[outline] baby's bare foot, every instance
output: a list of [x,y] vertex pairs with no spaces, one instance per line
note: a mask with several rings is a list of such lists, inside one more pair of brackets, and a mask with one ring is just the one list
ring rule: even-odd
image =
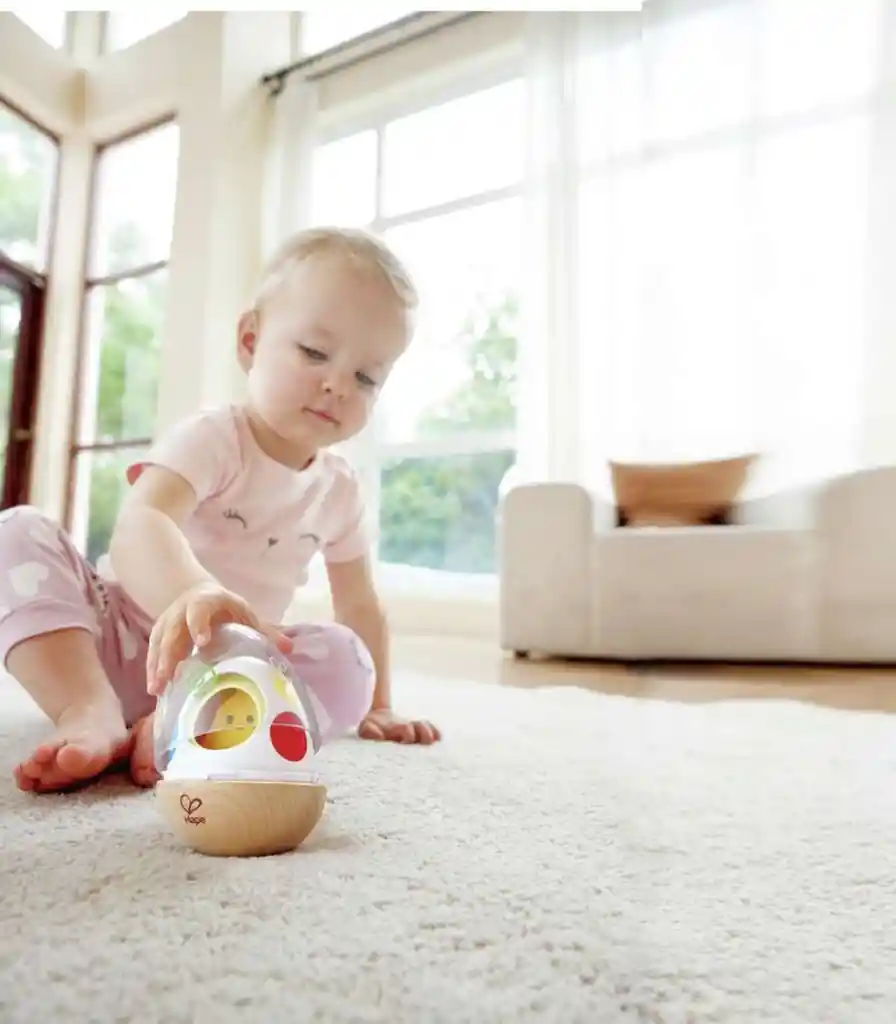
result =
[[149,788],[153,786],[160,778],[154,762],[153,725],[153,715],[151,714],[139,720],[132,728],[131,733],[133,744],[130,760],[130,773],[133,780],[138,786]]
[[19,788],[24,791],[45,792],[59,791],[80,785],[104,772],[113,761],[126,756],[131,740],[119,710],[111,705],[99,707],[80,708],[62,716],[57,724],[56,732],[50,739],[36,748],[32,755],[14,769],[14,775]]

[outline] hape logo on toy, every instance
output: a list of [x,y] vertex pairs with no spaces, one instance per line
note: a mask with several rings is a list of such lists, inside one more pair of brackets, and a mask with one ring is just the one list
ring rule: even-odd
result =
[[198,798],[191,798],[185,793],[180,796],[180,804],[185,814],[184,822],[198,826],[206,823],[205,817],[199,817],[195,816],[195,812],[201,808],[203,801]]

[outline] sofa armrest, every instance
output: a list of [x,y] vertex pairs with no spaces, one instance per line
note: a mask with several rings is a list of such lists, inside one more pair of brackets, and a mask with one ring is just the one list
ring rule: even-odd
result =
[[893,578],[896,571],[896,518],[892,512],[896,503],[896,467],[882,466],[858,470],[832,480],[819,500],[818,531],[822,570],[821,594],[826,606],[849,604],[861,606],[860,615],[872,615],[871,608],[887,608],[882,617],[889,620],[896,601]]
[[503,649],[561,654],[579,652],[587,641],[591,617],[591,578],[595,530],[610,529],[615,521],[613,509],[595,499],[584,487],[570,483],[527,483],[509,488],[500,501],[497,527],[500,582],[499,617],[500,642]]

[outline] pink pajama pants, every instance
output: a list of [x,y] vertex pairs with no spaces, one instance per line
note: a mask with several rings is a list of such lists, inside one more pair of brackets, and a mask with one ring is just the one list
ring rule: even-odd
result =
[[[155,709],[155,698],[147,693],[145,669],[149,634],[153,623],[117,583],[104,581],[76,548],[63,528],[31,506],[23,506],[0,512],[0,663],[5,667],[8,653],[16,644],[40,634],[70,628],[83,628],[94,635],[99,658],[118,697],[128,726]],[[287,656],[315,698],[323,743],[358,726],[370,706],[375,672],[369,652],[354,632],[338,623],[285,626],[282,631],[296,640],[294,653]]]

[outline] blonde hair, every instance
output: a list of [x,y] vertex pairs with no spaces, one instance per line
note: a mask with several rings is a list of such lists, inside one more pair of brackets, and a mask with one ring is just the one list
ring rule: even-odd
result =
[[317,227],[300,231],[285,240],[267,263],[254,296],[254,309],[259,310],[302,261],[319,256],[334,256],[362,270],[376,274],[388,286],[407,313],[414,313],[419,303],[419,294],[406,266],[386,243],[371,233],[360,229],[336,227]]

